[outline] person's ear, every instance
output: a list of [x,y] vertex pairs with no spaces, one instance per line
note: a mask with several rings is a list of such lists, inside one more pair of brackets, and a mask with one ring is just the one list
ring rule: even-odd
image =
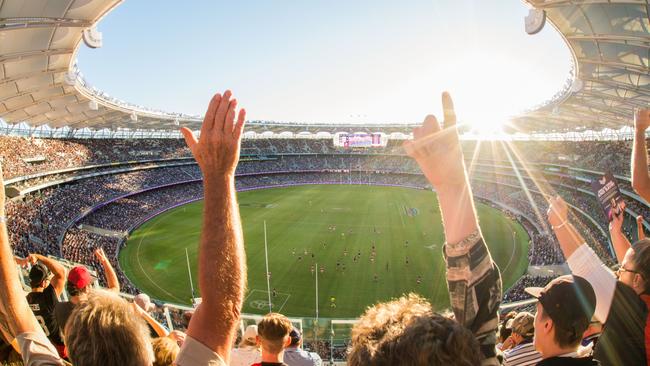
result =
[[543,332],[546,334],[548,334],[554,331],[554,324],[551,318],[550,317],[546,317],[548,318],[544,321]]
[[638,273],[634,273],[633,284],[633,288],[635,289],[640,288],[638,289],[643,289],[645,286],[645,281],[642,276]]
[[291,339],[289,335],[288,334],[285,338],[285,342],[284,343],[283,348],[287,348],[291,343]]

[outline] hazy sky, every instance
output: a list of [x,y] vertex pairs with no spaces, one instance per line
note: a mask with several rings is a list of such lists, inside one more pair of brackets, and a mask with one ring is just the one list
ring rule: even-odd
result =
[[164,110],[202,115],[213,92],[231,88],[252,119],[307,122],[420,122],[427,113],[440,113],[439,93],[448,89],[455,98],[459,119],[478,125],[495,122],[548,99],[562,87],[570,68],[570,54],[564,42],[549,22],[541,33],[531,37],[524,32],[524,20],[529,8],[520,0],[476,1],[463,0],[443,1],[341,1],[337,0],[317,1],[167,1],[128,0],[100,22],[99,29],[103,34],[104,47],[93,50],[82,45],[78,57],[80,68],[89,82],[111,95],[130,102]]

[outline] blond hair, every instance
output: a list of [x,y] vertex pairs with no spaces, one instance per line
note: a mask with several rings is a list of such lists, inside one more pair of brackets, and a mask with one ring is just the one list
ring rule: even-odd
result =
[[180,348],[176,342],[169,338],[164,337],[154,339],[152,344],[155,360],[152,366],[172,366],[176,358]]
[[65,327],[65,343],[68,350],[70,361],[76,366],[134,366],[151,365],[153,361],[153,354],[149,332],[143,320],[132,310],[127,302],[116,294],[108,291],[97,290],[90,293],[87,300],[76,305]]
[[270,313],[265,315],[258,325],[258,334],[262,341],[262,348],[272,354],[278,354],[282,351],[292,329],[291,323],[286,316],[276,313]]
[[431,365],[475,366],[480,364],[480,351],[478,342],[470,331],[455,321],[433,311],[429,302],[414,293],[392,301],[377,304],[367,309],[352,330],[352,340],[348,356],[348,366],[365,365]]

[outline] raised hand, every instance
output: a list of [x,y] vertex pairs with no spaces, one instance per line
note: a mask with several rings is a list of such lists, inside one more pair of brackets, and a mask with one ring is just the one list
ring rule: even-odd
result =
[[25,259],[27,260],[29,264],[34,265],[38,262],[38,257],[34,254],[30,253]]
[[635,112],[634,121],[634,125],[636,130],[639,131],[645,131],[649,126],[650,128],[650,109],[637,109]]
[[637,226],[638,240],[642,240],[645,239],[645,235],[643,223],[644,222],[643,218],[644,217],[640,215],[636,217]]
[[16,264],[22,268],[27,268],[28,264],[29,266],[29,262],[28,258],[23,258],[15,257],[15,260]]
[[96,249],[95,248],[94,254],[99,262],[101,263],[105,263],[109,262],[109,261],[105,253],[101,247]]
[[466,176],[464,162],[456,125],[456,117],[452,100],[450,94],[445,91],[442,95],[442,101],[444,116],[443,128],[442,129],[435,116],[429,114],[425,119],[422,126],[414,129],[413,134],[413,140],[405,142],[403,146],[408,155],[415,159],[431,184],[437,189],[444,187],[465,184]]
[[[624,214],[626,206],[625,202],[623,201],[618,204],[618,208],[615,212],[620,212],[617,214],[613,214],[612,216],[612,220],[609,224],[609,228],[610,232],[620,233],[621,231],[624,219]],[[614,210],[614,208],[611,209]]]
[[211,100],[202,125],[200,139],[197,139],[187,127],[180,128],[185,140],[200,168],[205,179],[216,178],[222,176],[233,177],[239,157],[241,139],[246,113],[244,109],[239,110],[235,124],[235,110],[237,106],[236,98],[231,100],[231,90],[226,90],[223,95],[217,93]]
[[173,340],[176,341],[179,346],[182,346],[185,341],[186,337],[186,334],[183,332],[176,330],[174,330],[169,333],[168,337]]
[[550,199],[549,204],[550,204],[549,208],[547,212],[548,218],[549,223],[553,226],[558,226],[564,224],[568,219],[568,207],[566,203],[559,195],[555,197]]

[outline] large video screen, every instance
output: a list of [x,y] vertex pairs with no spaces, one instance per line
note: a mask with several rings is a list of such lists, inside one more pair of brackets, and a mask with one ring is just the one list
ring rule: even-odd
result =
[[334,142],[335,146],[351,148],[384,147],[387,143],[387,139],[384,134],[380,133],[339,133],[335,135]]

